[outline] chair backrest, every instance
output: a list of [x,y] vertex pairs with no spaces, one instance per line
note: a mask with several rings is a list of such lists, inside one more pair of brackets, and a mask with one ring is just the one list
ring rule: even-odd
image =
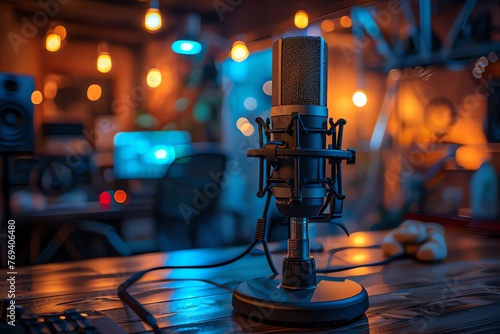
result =
[[198,153],[178,158],[171,164],[163,178],[159,180],[155,197],[155,205],[154,209],[157,231],[157,238],[161,251],[196,247],[196,234],[202,224],[208,224],[210,219],[216,214],[221,193],[221,184],[222,176],[225,172],[226,156],[221,153],[209,152],[211,153]]

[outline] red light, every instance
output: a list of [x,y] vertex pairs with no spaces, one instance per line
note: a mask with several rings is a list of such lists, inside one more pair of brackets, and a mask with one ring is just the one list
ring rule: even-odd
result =
[[110,205],[111,201],[111,196],[109,192],[105,191],[106,192],[102,192],[99,196],[99,201],[101,205]]

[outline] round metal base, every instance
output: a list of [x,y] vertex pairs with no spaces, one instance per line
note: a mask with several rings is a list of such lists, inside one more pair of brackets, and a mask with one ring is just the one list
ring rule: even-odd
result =
[[367,292],[362,286],[355,282],[347,279],[324,276],[318,276],[316,288],[297,290],[284,289],[281,285],[281,275],[258,278],[243,282],[237,286],[233,293],[232,304],[236,310],[253,321],[262,322],[288,323],[294,325],[305,325],[309,324],[331,326],[339,325],[360,318],[368,308],[369,304]]

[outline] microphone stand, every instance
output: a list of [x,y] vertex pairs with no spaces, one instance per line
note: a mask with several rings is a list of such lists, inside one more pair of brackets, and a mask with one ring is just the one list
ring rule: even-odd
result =
[[314,288],[316,285],[316,270],[314,258],[310,256],[309,240],[308,235],[308,218],[304,217],[290,217],[290,222],[287,257],[285,257],[283,261],[282,280],[282,287],[289,289],[301,289]]
[[[283,180],[267,177],[265,187],[263,183],[263,174],[272,175],[271,170],[276,159],[292,155],[298,160],[302,154],[327,157],[331,166],[331,179],[317,181],[327,184],[329,190],[326,201],[318,217],[290,217],[290,223],[287,255],[283,261],[282,275],[257,278],[242,282],[233,292],[232,305],[239,312],[255,322],[265,322],[296,326],[336,326],[362,318],[369,305],[367,292],[360,284],[348,279],[325,276],[316,276],[315,259],[310,255],[308,231],[308,221],[332,222],[347,232],[343,224],[332,220],[339,217],[339,211],[344,197],[341,180],[341,160],[346,160],[349,165],[355,162],[356,154],[354,149],[342,150],[342,137],[345,120],[341,119],[335,123],[330,118],[329,123],[331,127],[326,133],[333,138],[328,150],[305,151],[297,150],[285,150],[278,148],[280,143],[269,140],[270,129],[268,123],[257,117],[259,128],[259,149],[249,150],[247,155],[260,157],[260,178],[258,198],[268,194],[263,217],[259,221],[266,218],[270,192],[276,182],[286,182]],[[292,120],[297,130],[300,122],[300,115],[293,115]],[[323,214],[329,204],[331,211],[327,214]],[[267,140],[264,145],[263,131]],[[314,129],[307,129],[310,134]]]

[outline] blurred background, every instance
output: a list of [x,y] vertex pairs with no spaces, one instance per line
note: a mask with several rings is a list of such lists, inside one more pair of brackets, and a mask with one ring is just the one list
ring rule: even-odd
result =
[[[197,247],[229,246],[251,242],[257,218],[261,217],[264,201],[256,196],[258,185],[258,160],[246,157],[247,149],[259,147],[255,117],[269,118],[272,87],[272,43],[283,36],[322,36],[329,45],[328,110],[332,119],[347,119],[343,146],[357,148],[357,165],[344,167],[345,204],[342,220],[351,231],[396,227],[408,215],[461,222],[479,221],[494,224],[499,221],[500,119],[500,7],[498,1],[467,1],[445,0],[337,1],[155,0],[1,0],[0,9],[0,151],[2,155],[4,196],[2,224],[13,218],[17,223],[19,262],[24,264]],[[287,228],[272,203],[270,240],[285,240]],[[327,224],[311,225],[311,234],[324,237],[339,232]],[[33,125],[24,129],[31,114]]]

